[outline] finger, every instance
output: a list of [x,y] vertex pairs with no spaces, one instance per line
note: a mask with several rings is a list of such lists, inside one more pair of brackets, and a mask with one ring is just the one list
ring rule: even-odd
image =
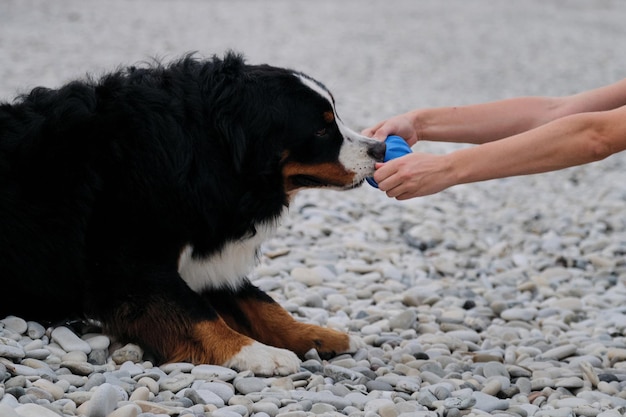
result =
[[383,141],[389,136],[388,129],[384,126],[381,127],[373,133],[372,137],[375,139]]

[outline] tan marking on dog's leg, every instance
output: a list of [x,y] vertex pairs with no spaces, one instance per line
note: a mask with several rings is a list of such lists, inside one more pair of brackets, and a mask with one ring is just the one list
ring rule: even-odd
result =
[[175,362],[188,361],[195,364],[215,364],[220,365],[225,363],[238,353],[240,352],[243,347],[255,343],[252,339],[233,330],[220,318],[216,320],[204,321],[192,325],[191,332],[188,338],[183,338],[177,341],[173,341],[174,346],[167,362]]
[[297,321],[277,303],[250,299],[236,301],[238,305],[251,322],[251,330],[243,329],[235,323],[229,322],[234,328],[265,344],[288,349],[301,356],[314,347],[319,353],[332,355],[353,350],[356,348],[355,344],[347,334],[334,330],[315,325],[301,323]]

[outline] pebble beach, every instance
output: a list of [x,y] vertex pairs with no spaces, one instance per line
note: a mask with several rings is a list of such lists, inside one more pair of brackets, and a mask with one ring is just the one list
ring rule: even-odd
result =
[[[157,366],[138,346],[120,343],[100,333],[97,323],[63,323],[50,327],[13,316],[0,318],[0,417],[166,417],[309,417],[313,416],[392,417],[620,417],[626,415],[626,152],[595,163],[551,173],[460,185],[431,196],[399,202],[367,184],[351,191],[308,190],[297,195],[275,237],[267,241],[251,278],[299,320],[349,332],[365,342],[356,352],[325,360],[310,350],[295,375],[268,377],[218,366],[173,363]],[[38,85],[56,87],[69,80],[159,58],[163,62],[193,51],[207,57],[232,49],[242,52],[250,63],[266,63],[300,70],[323,82],[333,92],[342,121],[358,131],[382,119],[418,107],[470,104],[522,95],[567,95],[626,78],[626,4],[620,0],[532,0],[521,2],[410,0],[355,0],[197,1],[136,0],[86,1],[3,0],[0,9],[0,101],[6,102]],[[443,153],[467,145],[417,143],[413,151]],[[0,294],[29,301],[29,294],[4,294]]]

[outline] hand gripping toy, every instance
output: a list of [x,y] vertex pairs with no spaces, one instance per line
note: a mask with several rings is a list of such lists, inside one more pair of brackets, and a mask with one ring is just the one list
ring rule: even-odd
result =
[[[383,161],[384,162],[403,156],[412,152],[411,148],[409,146],[405,140],[399,136],[394,135],[390,135],[385,139],[386,149],[385,155]],[[374,187],[378,189],[378,185],[372,177],[365,178],[369,184]]]

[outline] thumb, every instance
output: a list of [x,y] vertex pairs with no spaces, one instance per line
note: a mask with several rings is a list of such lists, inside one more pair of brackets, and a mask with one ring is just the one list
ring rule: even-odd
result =
[[390,133],[388,129],[387,129],[385,125],[384,125],[380,127],[374,132],[372,137],[379,140],[383,141],[388,137]]

